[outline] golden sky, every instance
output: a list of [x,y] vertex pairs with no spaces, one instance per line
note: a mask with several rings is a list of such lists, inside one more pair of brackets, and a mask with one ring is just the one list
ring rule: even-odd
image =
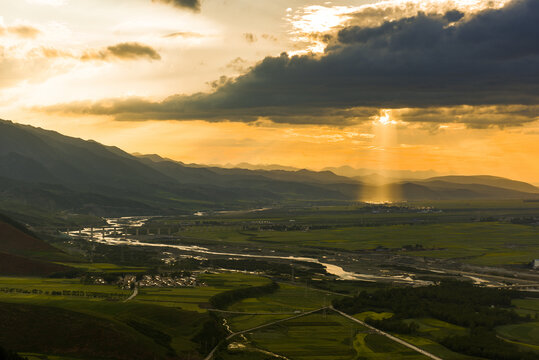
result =
[[[120,147],[128,152],[155,153],[188,163],[221,164],[278,164],[316,169],[344,165],[370,169],[433,170],[442,174],[492,174],[539,183],[539,119],[537,72],[533,72],[539,52],[520,35],[530,27],[499,37],[495,47],[484,33],[489,21],[524,24],[537,7],[527,0],[502,1],[457,0],[399,1],[213,0],[197,1],[105,0],[19,0],[0,3],[0,118],[54,130],[65,134]],[[533,73],[526,77],[527,65]]]

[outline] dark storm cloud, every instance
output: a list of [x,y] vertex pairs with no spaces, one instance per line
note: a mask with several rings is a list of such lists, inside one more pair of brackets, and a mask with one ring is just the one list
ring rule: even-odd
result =
[[123,60],[133,60],[141,58],[147,58],[153,60],[159,60],[162,58],[156,50],[149,46],[134,42],[135,43],[122,43],[108,47],[102,50],[96,51],[89,51],[81,56],[81,60],[85,61],[94,60],[99,60],[106,61],[118,59]]
[[462,106],[408,109],[404,110],[399,110],[395,117],[399,120],[406,122],[419,122],[427,124],[454,123],[459,123],[464,124],[471,128],[486,128],[495,125],[499,127],[517,126],[537,120],[539,116],[539,105],[507,105],[485,106],[472,106],[462,105]]
[[152,0],[152,2],[159,2],[172,5],[181,8],[185,8],[190,9],[194,11],[200,11],[200,0]]
[[[385,23],[379,26],[364,28],[354,26],[340,30],[337,40],[321,55],[288,56],[268,57],[237,79],[225,82],[212,93],[172,96],[161,102],[150,102],[142,99],[112,100],[95,103],[60,105],[48,110],[113,115],[119,119],[201,119],[209,121],[253,121],[259,117],[268,117],[277,122],[345,124],[369,119],[375,108],[412,108],[425,109],[466,105],[494,111],[508,105],[539,105],[539,0],[515,0],[499,10],[486,10],[468,18],[455,11],[442,15],[431,15],[419,13],[415,16]],[[538,119],[537,107],[530,107],[530,111],[518,117],[512,125]],[[491,124],[503,126],[502,117],[492,116]],[[488,116],[481,116],[480,126],[489,125]],[[418,116],[408,121],[424,121],[425,116]],[[473,118],[468,118],[467,123],[473,126]],[[449,120],[442,116],[438,121],[445,122]]]

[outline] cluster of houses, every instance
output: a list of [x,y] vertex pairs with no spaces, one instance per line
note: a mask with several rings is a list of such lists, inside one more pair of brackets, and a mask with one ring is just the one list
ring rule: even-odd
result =
[[180,277],[178,276],[145,275],[144,274],[139,281],[135,275],[126,275],[119,278],[117,284],[123,289],[130,289],[136,286],[141,287],[155,287],[166,288],[189,287],[195,287],[205,285],[198,282],[195,275],[185,276]]
[[155,275],[144,275],[138,283],[138,287],[194,287],[198,286],[197,280],[194,275],[182,277],[174,277]]

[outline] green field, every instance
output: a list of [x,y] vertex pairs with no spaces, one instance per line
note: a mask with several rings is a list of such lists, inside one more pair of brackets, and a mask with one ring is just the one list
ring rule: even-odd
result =
[[536,319],[539,317],[539,298],[528,298],[526,299],[516,299],[511,302],[516,307],[516,311],[520,314],[525,316],[529,316]]
[[531,322],[527,323],[510,325],[503,326],[496,328],[498,334],[505,339],[514,341],[520,343],[518,344],[527,345],[535,350],[539,350],[539,322]]
[[[108,297],[120,300],[127,298],[133,292],[129,290],[123,290],[113,285],[90,285],[82,284],[79,279],[58,279],[42,278],[4,277],[0,277],[0,300],[14,299],[24,299],[30,301],[33,299],[37,301],[49,301],[69,299],[74,300],[102,299]],[[86,295],[72,295],[74,292],[84,292]],[[52,294],[58,292],[62,293],[58,295]]]
[[362,359],[385,359],[389,358],[412,359],[424,359],[424,357],[405,347],[382,337],[366,333],[366,329],[359,324],[355,324],[339,315],[329,313],[325,315],[321,314],[311,315],[260,330],[247,336],[254,346],[273,352],[291,359],[339,360]]
[[162,306],[172,307],[192,311],[205,312],[209,305],[208,301],[213,296],[224,291],[249,286],[258,286],[270,283],[269,279],[263,277],[238,273],[221,273],[217,274],[202,274],[198,279],[206,285],[194,288],[144,288],[139,291],[139,295],[135,298],[134,302],[141,303],[150,303]]
[[[305,312],[321,308],[330,304],[330,301],[340,296],[318,290],[305,287],[281,283],[279,289],[274,293],[258,298],[253,298],[245,299],[229,307],[230,311],[244,312],[249,313],[292,313],[296,311]],[[248,329],[283,318],[290,317],[291,314],[283,315],[239,315],[227,316],[230,325],[232,330],[236,331]]]
[[[198,353],[198,345],[190,341],[208,318],[203,306],[208,303],[210,297],[220,292],[247,286],[255,286],[270,283],[267,278],[239,273],[216,273],[214,274],[201,274],[200,279],[206,286],[191,288],[153,288],[141,289],[140,295],[130,302],[122,302],[133,292],[110,285],[83,285],[80,280],[0,277],[0,288],[21,290],[17,292],[0,292],[0,343],[22,353],[34,353],[61,356],[57,359],[68,359],[70,355],[88,359],[103,358],[146,359],[151,352],[160,359],[173,353],[196,358]],[[41,341],[33,345],[31,336],[27,338],[19,336],[23,332],[33,332],[40,334]],[[98,297],[63,294],[64,291],[90,293],[100,293]],[[129,347],[124,356],[118,354],[113,342]],[[103,340],[92,329],[107,335],[110,342]],[[85,349],[73,349],[72,343],[81,344]],[[19,331],[13,331],[2,328],[2,324]],[[62,295],[52,295],[52,292],[61,292]],[[54,331],[47,331],[51,326]]]
[[117,273],[136,273],[148,271],[148,267],[128,266],[123,266],[114,264],[106,263],[81,263],[63,262],[62,265],[70,266],[71,267],[80,269],[91,272]]
[[375,320],[380,320],[390,318],[394,315],[393,313],[385,312],[379,313],[371,311],[366,311],[368,312],[364,312],[357,314],[355,314],[354,317],[359,320],[364,321],[368,318]]
[[457,223],[422,224],[412,225],[362,226],[336,226],[327,229],[304,231],[242,231],[225,227],[207,228],[198,232],[189,232],[181,233],[189,242],[200,241],[209,245],[218,245],[229,244],[235,246],[247,246],[253,249],[262,248],[268,250],[281,251],[297,254],[317,254],[324,250],[338,250],[345,251],[372,250],[382,247],[399,251],[405,246],[419,244],[425,249],[418,251],[406,251],[407,255],[461,260],[468,263],[482,265],[528,264],[532,259],[534,253],[539,253],[539,228],[531,226],[494,222],[463,222]]
[[[282,207],[261,212],[237,214],[213,214],[203,218],[181,219],[168,218],[153,220],[150,226],[177,226],[179,243],[248,248],[252,251],[270,251],[317,256],[333,250],[346,251],[373,250],[381,246],[400,253],[404,246],[420,244],[424,249],[420,251],[405,251],[406,255],[451,259],[478,265],[491,265],[528,264],[533,258],[533,254],[539,253],[539,226],[511,223],[510,219],[523,219],[537,217],[539,213],[538,202],[525,202],[521,200],[472,200],[468,201],[438,201],[397,203],[379,207],[364,204],[342,206]],[[420,211],[425,208],[434,209],[426,212]]]

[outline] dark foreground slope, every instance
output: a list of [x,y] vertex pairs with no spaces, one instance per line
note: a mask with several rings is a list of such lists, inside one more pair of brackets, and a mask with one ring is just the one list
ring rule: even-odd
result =
[[34,235],[21,225],[0,214],[0,275],[39,276],[45,276],[70,270],[69,267],[53,263],[53,260],[65,259],[66,255]]
[[124,324],[118,323],[72,311],[57,308],[25,304],[13,304],[0,302],[0,342],[3,346],[18,351],[65,355],[81,358],[100,359],[165,359],[163,352],[149,339],[143,337]]

